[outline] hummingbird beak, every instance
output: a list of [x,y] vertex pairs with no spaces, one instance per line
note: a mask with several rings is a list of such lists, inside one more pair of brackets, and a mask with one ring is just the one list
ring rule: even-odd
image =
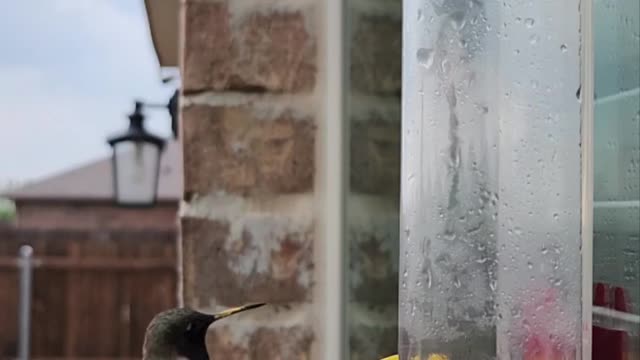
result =
[[266,305],[266,303],[256,303],[254,304],[249,304],[242,306],[228,309],[213,315],[214,319],[213,321],[216,321],[227,317],[248,310],[257,308]]

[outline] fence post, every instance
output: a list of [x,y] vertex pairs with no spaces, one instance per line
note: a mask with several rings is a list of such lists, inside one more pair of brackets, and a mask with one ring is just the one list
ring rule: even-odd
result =
[[19,337],[18,358],[21,360],[29,360],[30,335],[30,317],[31,307],[32,285],[32,261],[33,249],[30,245],[25,245],[20,248],[19,253],[20,278],[19,325]]

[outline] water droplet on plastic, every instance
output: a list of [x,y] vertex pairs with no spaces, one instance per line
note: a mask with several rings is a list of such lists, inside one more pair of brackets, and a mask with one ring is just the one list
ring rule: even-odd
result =
[[442,267],[447,268],[449,267],[451,263],[451,259],[450,255],[445,253],[445,254],[440,255],[436,260],[436,263]]
[[462,30],[466,24],[466,20],[464,12],[460,11],[458,11],[451,15],[451,23],[454,29],[457,30]]
[[434,57],[434,53],[433,49],[421,48],[417,50],[417,59],[419,63],[427,69],[428,69],[433,65]]
[[533,269],[533,263],[531,262],[527,262],[527,266],[530,270]]
[[558,213],[554,213],[553,215],[553,219],[556,221],[560,220],[559,219],[559,215]]
[[522,18],[520,17],[516,17],[515,19],[515,23],[518,24],[520,24],[522,22]]
[[515,49],[514,52],[515,55],[519,55],[520,54],[520,50],[519,49]]
[[424,17],[422,9],[418,9],[417,14],[417,21],[420,22],[422,21]]
[[527,28],[532,28],[534,26],[535,22],[536,21],[532,18],[527,18],[525,21],[525,26],[526,24]]
[[537,80],[532,80],[530,84],[532,85],[530,86],[534,89],[537,89],[539,84]]
[[535,34],[529,37],[529,43],[533,45],[537,44],[539,40],[539,36]]
[[563,53],[565,53],[569,50],[568,49],[567,45],[563,44],[562,44],[560,48]]
[[517,319],[521,317],[522,313],[523,312],[519,309],[511,309],[511,314],[513,318]]
[[441,69],[441,71],[445,74],[447,74],[449,71],[450,66],[449,65],[449,60],[447,59],[443,59],[440,65]]
[[408,277],[408,272],[406,269],[403,273],[403,275],[405,278]]
[[542,247],[541,249],[541,253],[544,255],[546,255],[549,251],[550,250],[546,247]]
[[457,236],[454,232],[450,231],[446,231],[443,235],[443,238],[448,241],[453,241],[455,240]]

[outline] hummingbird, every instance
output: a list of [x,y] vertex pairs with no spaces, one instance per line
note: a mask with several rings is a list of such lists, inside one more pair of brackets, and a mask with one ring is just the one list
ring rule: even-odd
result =
[[210,325],[214,322],[232,315],[265,305],[265,303],[256,303],[233,308],[214,314],[206,314],[187,307],[183,307],[166,310],[155,315],[146,329],[143,346],[143,360],[210,360],[205,343],[205,337]]

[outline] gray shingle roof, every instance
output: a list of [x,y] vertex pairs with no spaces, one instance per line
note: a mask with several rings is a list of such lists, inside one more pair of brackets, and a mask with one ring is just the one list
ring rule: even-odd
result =
[[[31,183],[12,190],[2,195],[13,200],[108,200],[113,199],[113,183],[111,165],[111,156]],[[167,143],[161,159],[161,163],[158,194],[158,201],[178,201],[182,196],[183,187],[182,168],[182,153],[181,144],[175,141]]]

